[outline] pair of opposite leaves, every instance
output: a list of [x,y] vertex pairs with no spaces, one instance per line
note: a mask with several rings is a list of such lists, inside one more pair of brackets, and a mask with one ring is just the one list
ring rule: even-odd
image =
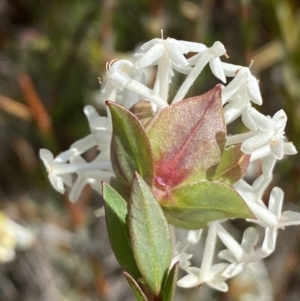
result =
[[153,115],[150,102],[139,102],[128,110],[113,102],[107,102],[112,117],[113,131],[111,149],[111,159],[116,178],[112,180],[111,184],[125,199],[129,199],[130,188],[135,170],[139,173],[149,186],[152,192],[162,207],[169,223],[181,228],[192,229],[204,228],[211,221],[229,218],[253,218],[253,214],[238,193],[230,186],[241,178],[248,167],[250,156],[241,152],[239,144],[226,148],[226,129],[221,98],[222,85],[218,85],[203,95],[186,99],[165,108],[157,114]]

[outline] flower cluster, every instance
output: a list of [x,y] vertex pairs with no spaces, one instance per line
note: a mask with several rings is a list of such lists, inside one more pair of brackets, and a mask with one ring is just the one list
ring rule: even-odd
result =
[[[240,243],[224,227],[225,220],[210,221],[208,228],[201,268],[192,267],[189,260],[193,255],[186,253],[188,245],[198,243],[202,230],[190,232],[185,242],[179,242],[173,254],[173,263],[180,260],[180,266],[188,274],[178,281],[178,285],[186,288],[206,284],[217,290],[227,291],[226,280],[240,273],[250,264],[269,256],[275,248],[278,229],[282,229],[287,226],[300,224],[300,213],[288,211],[282,212],[284,194],[280,188],[274,187],[271,191],[268,207],[262,200],[264,192],[270,184],[275,163],[286,155],[292,155],[298,153],[292,143],[286,141],[285,132],[287,117],[283,110],[278,111],[273,117],[265,116],[252,107],[252,103],[262,105],[262,99],[258,81],[249,68],[221,62],[220,57],[227,54],[222,42],[216,42],[210,47],[197,43],[176,40],[171,38],[156,38],[142,45],[139,52],[135,54],[133,62],[126,60],[113,61],[107,65],[107,75],[102,92],[103,99],[118,103],[128,109],[141,100],[151,103],[154,114],[158,113],[165,107],[183,100],[191,87],[204,68],[208,64],[214,76],[226,85],[227,77],[233,78],[228,85],[222,86],[221,93],[225,124],[228,125],[239,117],[249,131],[235,135],[226,135],[226,147],[241,144],[241,151],[250,156],[250,164],[259,160],[262,164],[262,173],[250,186],[243,177],[232,185],[243,199],[253,213],[254,218],[247,220],[264,228],[264,238],[260,240],[258,230],[252,226],[246,229]],[[66,187],[70,188],[69,200],[76,201],[85,185],[90,184],[93,189],[101,193],[101,181],[108,181],[114,174],[110,158],[110,146],[112,135],[111,113],[107,110],[107,117],[100,116],[92,106],[87,106],[84,111],[90,124],[91,134],[75,143],[65,152],[54,158],[50,151],[42,149],[40,155],[48,172],[51,183],[58,192],[64,193]],[[172,101],[169,97],[169,90],[172,79],[176,72],[187,75]],[[145,81],[145,71],[151,68],[157,70],[154,84],[152,88],[147,87]],[[95,147],[99,150],[99,155],[91,162],[86,162],[81,155],[88,150]],[[214,263],[214,255],[217,238],[225,245],[226,249],[218,253],[218,257],[224,263]],[[262,246],[257,245],[258,241],[262,241]]]

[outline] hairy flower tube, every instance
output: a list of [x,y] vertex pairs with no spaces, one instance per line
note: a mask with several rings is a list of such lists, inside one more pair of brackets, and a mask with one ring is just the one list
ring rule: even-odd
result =
[[[278,111],[273,117],[265,116],[253,107],[252,103],[259,105],[263,103],[258,81],[249,68],[226,63],[221,60],[226,51],[224,45],[217,40],[210,48],[200,43],[158,38],[143,44],[139,52],[133,56],[133,61],[121,60],[107,64],[107,77],[102,88],[102,101],[106,106],[108,116],[100,116],[92,106],[86,106],[85,111],[92,133],[73,144],[70,149],[54,158],[50,151],[43,149],[40,154],[48,173],[50,182],[58,192],[63,193],[68,186],[71,201],[77,201],[84,186],[88,184],[104,197],[108,230],[113,249],[138,300],[163,300],[165,292],[173,291],[171,283],[176,282],[179,267],[187,273],[177,284],[184,288],[198,287],[204,284],[221,291],[228,290],[226,280],[239,274],[248,266],[269,256],[275,249],[278,230],[288,226],[300,224],[300,213],[282,210],[284,192],[278,187],[272,188],[268,207],[261,199],[271,183],[274,164],[286,156],[298,153],[292,143],[287,141],[285,134],[287,116],[283,110]],[[224,87],[222,83],[200,96],[186,95],[207,64],[213,75],[225,84],[228,77],[233,79]],[[226,228],[227,219],[241,218],[253,225],[245,229],[241,244]],[[201,267],[191,266],[193,254],[188,253],[190,245],[198,244],[205,228],[208,228]],[[255,161],[263,162],[261,173],[251,186],[244,177],[250,164]],[[167,224],[189,230],[186,239],[171,243]],[[227,125],[239,118],[250,131],[233,135],[227,133]],[[176,73],[182,73],[185,77],[173,100],[169,99],[170,86]],[[150,69],[157,72],[153,87],[147,87],[144,72]],[[96,146],[100,154],[88,163],[82,156],[86,151]],[[217,239],[227,248],[223,251],[217,250]],[[218,263],[213,261],[216,253],[219,258]],[[253,224],[265,230],[260,232]],[[260,233],[264,233],[264,237],[259,237]],[[120,244],[124,250],[120,252]]]

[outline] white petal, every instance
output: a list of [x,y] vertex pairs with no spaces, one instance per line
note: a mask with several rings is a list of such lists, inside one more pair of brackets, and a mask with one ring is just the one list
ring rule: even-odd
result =
[[42,160],[48,172],[51,168],[51,167],[53,160],[53,155],[49,150],[45,149],[40,149],[39,155],[41,160]]
[[221,251],[220,251],[218,255],[219,258],[230,262],[231,263],[235,263],[237,260],[230,250],[226,249]]
[[208,281],[210,282],[206,282],[206,284],[215,289],[223,292],[227,292],[228,290],[228,286],[224,281],[220,282]]
[[265,190],[271,182],[272,178],[271,176],[269,177],[265,177],[264,175],[260,175],[253,183],[252,185],[253,189],[257,195],[259,199],[261,199],[263,195]]
[[276,161],[277,161],[274,155],[272,154],[264,158],[262,165],[262,171],[264,176],[266,177],[270,177],[274,168]]
[[192,274],[198,277],[198,276],[200,273],[201,269],[200,269],[196,267],[189,267],[185,270],[190,274]]
[[280,221],[280,227],[282,227],[294,225],[299,225],[300,223],[300,213],[291,211],[284,211],[281,216]]
[[246,127],[253,131],[256,131],[258,128],[258,126],[250,116],[248,112],[250,108],[250,105],[249,108],[244,111],[242,115],[242,121]]
[[75,182],[70,192],[69,197],[70,201],[74,203],[75,202],[78,200],[84,187],[85,187],[87,183],[85,178],[82,174],[80,177],[79,175]]
[[182,53],[175,47],[171,47],[174,45],[168,45],[167,49],[167,53],[170,60],[175,64],[181,67],[189,66],[189,63]]
[[71,159],[76,153],[74,150],[70,149],[70,150],[65,151],[59,154],[53,161],[55,163],[65,163]]
[[192,274],[188,274],[182,278],[177,282],[177,285],[184,288],[189,288],[194,287],[200,284],[201,283],[198,277]]
[[216,58],[209,61],[211,62],[209,62],[212,73],[219,79],[223,82],[226,83],[226,78],[222,67],[220,58],[218,57]]
[[60,176],[62,178],[63,182],[64,183],[69,186],[72,186],[73,182],[72,176],[69,174],[65,174]]
[[250,154],[261,147],[269,143],[273,135],[273,133],[271,132],[265,132],[256,135],[253,137],[248,139],[244,142],[242,143],[241,150],[246,154]]
[[96,117],[90,121],[90,125],[91,129],[96,130],[104,130],[102,131],[108,130],[109,126],[108,117],[98,116]]
[[242,66],[232,64],[221,62],[223,70],[224,70],[226,76],[231,77],[235,77],[238,71],[238,70],[242,68]]
[[292,144],[294,143],[289,142],[291,143],[284,143],[284,154],[287,155],[292,155],[297,154],[297,151],[294,145]]
[[263,252],[268,253],[266,254],[271,254],[275,249],[276,242],[277,236],[277,229],[267,227],[265,231],[265,236],[262,247]]
[[149,66],[153,63],[157,61],[163,54],[166,50],[163,44],[157,44],[148,50],[141,58],[137,60],[135,64],[136,68],[141,69],[142,69]]
[[241,245],[243,249],[244,249],[246,253],[251,254],[253,251],[254,247],[257,242],[259,238],[258,232],[255,228],[251,227],[248,227],[244,232],[242,241]]
[[262,99],[258,83],[257,79],[252,75],[248,78],[247,90],[250,98],[252,102],[257,103],[255,104],[261,105],[262,103]]
[[271,212],[279,218],[281,216],[282,206],[283,206],[284,194],[282,190],[278,187],[274,187],[271,192],[269,201],[269,205],[268,207],[270,211]]
[[241,74],[243,75],[239,76],[239,72],[238,74],[222,91],[222,103],[224,104],[236,95],[243,89],[246,83],[247,77],[247,75],[245,74]]
[[249,118],[250,117],[253,121],[253,122],[257,124],[257,126],[260,130],[264,130],[267,131],[274,128],[275,124],[273,120],[257,111],[255,108],[252,107],[248,109]]
[[219,57],[225,54],[226,52],[226,50],[224,46],[220,41],[216,41],[207,51],[211,53],[214,57],[215,58]]
[[89,105],[88,105],[84,107],[84,112],[89,122],[89,123],[94,119],[98,117],[99,117],[99,115],[95,108],[93,106]]
[[178,41],[179,42],[186,47],[189,51],[190,52],[202,52],[206,50],[207,48],[207,46],[203,44],[199,43],[184,41],[180,41],[182,40]]
[[53,188],[62,194],[65,192],[64,186],[63,183],[62,178],[53,174],[49,176],[50,183],[52,184]]
[[98,141],[94,138],[96,137],[95,134],[91,134],[77,141],[71,145],[70,149],[73,150],[76,155],[82,154],[83,153],[89,149],[93,147],[98,145]]
[[223,276],[227,278],[231,278],[235,276],[244,270],[245,266],[245,263],[236,263],[229,265],[229,267],[222,273],[222,277]]
[[284,152],[284,142],[282,138],[278,140],[271,143],[270,146],[271,150],[276,158],[279,160],[281,160],[283,158]]
[[278,111],[273,115],[272,119],[276,122],[282,122],[284,123],[284,127],[285,125],[287,120],[287,116],[284,110],[282,109]]

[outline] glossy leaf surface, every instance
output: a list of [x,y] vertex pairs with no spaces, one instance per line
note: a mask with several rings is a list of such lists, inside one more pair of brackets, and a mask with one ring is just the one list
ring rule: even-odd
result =
[[137,265],[142,275],[144,280],[152,292],[157,295],[159,294],[163,280],[171,263],[172,251],[168,225],[162,210],[146,182],[142,178],[141,176],[136,173],[135,174],[132,185],[131,196],[129,204],[129,209],[128,213],[129,217],[129,226],[133,250]]
[[253,218],[253,214],[239,194],[231,187],[223,183],[216,181],[201,180],[193,183],[178,187],[168,192],[168,195],[162,196],[162,198],[166,197],[169,201],[163,203],[169,205],[162,207],[169,223],[181,228],[190,229],[197,229],[206,227],[208,222],[216,220],[220,220],[230,218]]

